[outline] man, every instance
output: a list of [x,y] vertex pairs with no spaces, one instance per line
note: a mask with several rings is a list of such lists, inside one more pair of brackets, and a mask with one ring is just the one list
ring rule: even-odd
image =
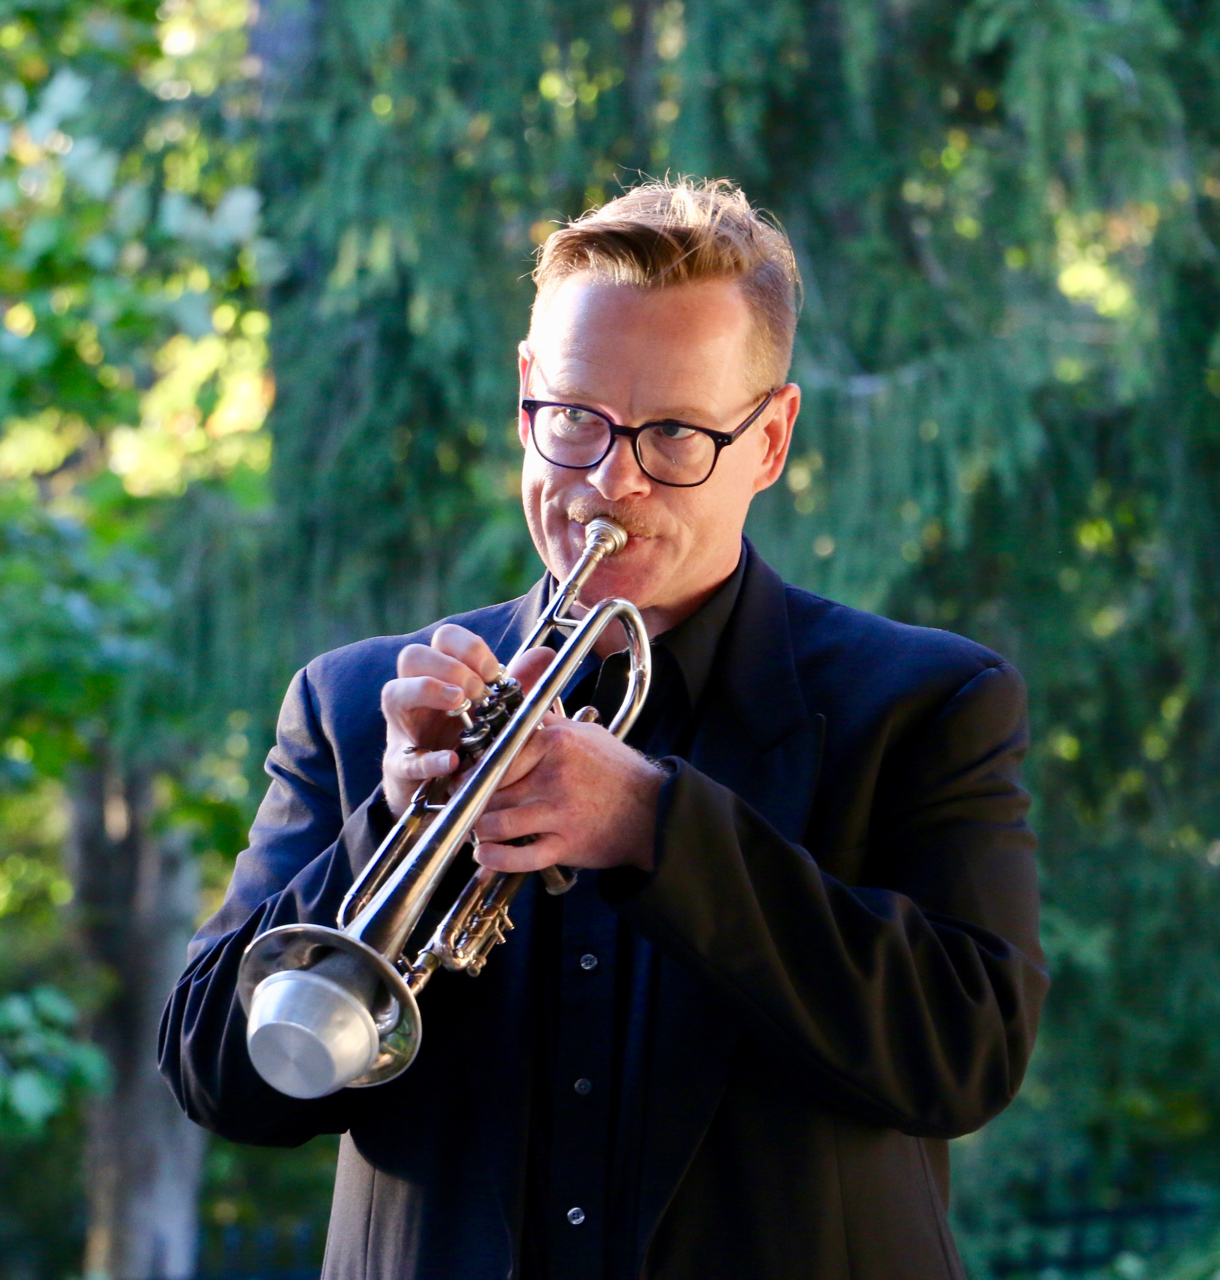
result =
[[[947,1224],[948,1138],[976,1129],[1013,1098],[1028,1059],[1046,981],[1037,940],[1033,845],[1017,770],[1027,742],[1021,677],[998,656],[957,636],[897,625],[785,586],[741,537],[750,499],[781,476],[801,395],[787,379],[799,281],[788,241],[727,184],[643,185],[550,237],[540,259],[531,331],[520,352],[523,501],[532,538],[550,573],[529,595],[403,637],[372,639],[314,660],[291,684],[267,767],[273,780],[221,911],[202,928],[164,1019],[161,1066],[195,1120],[238,1141],[296,1144],[320,1132],[343,1132],[326,1265],[326,1280],[629,1280],[888,1280],[962,1276]],[[630,533],[627,549],[598,567],[582,600],[624,595],[640,607],[654,640],[655,686],[626,745],[599,726],[554,718],[536,734],[479,825],[478,860],[497,869],[580,868],[572,893],[548,898],[534,876],[513,909],[517,928],[477,981],[442,973],[423,995],[424,1043],[415,1065],[394,1083],[300,1103],[273,1092],[251,1069],[234,979],[242,951],[259,931],[299,919],[332,924],[342,895],[421,780],[453,771],[454,708],[495,676],[583,545],[583,524],[604,514]],[[625,664],[610,636],[564,699],[612,711],[622,692]],[[531,651],[515,668],[527,685],[549,655]]]

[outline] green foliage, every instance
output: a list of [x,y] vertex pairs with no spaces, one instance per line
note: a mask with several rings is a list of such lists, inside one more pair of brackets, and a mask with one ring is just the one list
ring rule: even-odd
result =
[[[217,1139],[209,1147],[201,1203],[201,1270],[204,1274],[244,1269],[254,1271],[262,1269],[291,1270],[320,1266],[330,1206],[338,1139],[321,1136],[287,1154],[276,1150],[243,1148]],[[251,1250],[248,1245],[261,1239],[271,1242],[270,1247]],[[234,1234],[247,1243],[247,1250],[233,1247]]]
[[1217,768],[1217,497],[1220,487],[1217,20],[1210,7],[980,1],[907,7],[846,0],[826,10],[781,3],[751,10],[717,0],[610,7],[526,4],[511,19],[472,0],[437,7],[385,0],[333,5],[310,33],[294,35],[273,6],[263,35],[271,92],[262,177],[286,265],[271,298],[278,380],[273,484],[286,529],[283,581],[295,603],[298,655],[374,630],[398,630],[518,586],[534,569],[512,506],[513,343],[525,331],[530,249],[551,227],[646,169],[732,176],[779,216],[793,236],[808,289],[793,373],[807,397],[786,482],[759,501],[750,528],[785,576],[849,601],[976,636],[1018,660],[1030,679],[1035,742],[1030,771],[1044,851],[1048,950],[1056,979],[1040,1053],[1022,1102],[960,1153],[962,1238],[981,1272],[997,1230],[1062,1193],[1076,1165],[1088,1169],[1090,1196],[1151,1189],[1168,1158],[1171,1175],[1218,1176],[1215,903],[1220,821],[1212,778]]
[[1164,1274],[1164,1280],[1215,1280],[1215,1276],[1220,1272],[1220,1241],[1214,1238],[1202,1246],[1189,1251],[1175,1262]]
[[[133,493],[174,491],[182,480],[150,465],[149,423],[140,397],[174,362],[163,346],[176,333],[198,340],[213,334],[212,312],[220,297],[241,294],[254,274],[258,195],[239,180],[249,178],[249,147],[207,145],[222,110],[214,100],[200,112],[181,105],[198,57],[175,67],[159,56],[152,6],[136,5],[104,15],[82,4],[67,4],[30,11],[9,7],[0,53],[7,150],[0,181],[0,291],[5,297],[3,406],[6,423],[3,473],[15,478],[31,474],[60,493],[107,462],[120,474],[136,476]],[[213,5],[221,35],[244,18],[244,6]],[[205,450],[181,422],[176,428],[196,454]],[[112,434],[118,427],[122,446],[116,455]],[[239,96],[230,93],[225,105],[241,104]]]
[[63,918],[73,892],[62,863],[67,814],[61,785],[33,773],[31,763],[6,758],[6,763],[29,770],[25,778],[9,775],[0,791],[0,1006],[5,1025],[0,1040],[4,1069],[0,1082],[0,1275],[51,1276],[71,1274],[79,1265],[83,1216],[81,1177],[81,1106],[107,1079],[93,1046],[80,1037],[74,1010],[91,1008],[97,994],[97,976],[82,972]]
[[[20,6],[0,1],[0,421],[0,772],[0,889],[4,992],[60,982],[61,776],[100,722],[163,764],[158,822],[193,826],[212,894],[219,891],[253,796],[245,791],[287,669],[322,648],[377,631],[396,631],[519,589],[538,568],[517,511],[514,347],[528,323],[530,254],[557,222],[608,196],[640,170],[733,176],[791,231],[808,288],[793,370],[806,395],[791,466],[753,513],[751,531],[788,578],[867,607],[973,635],[1015,658],[1030,679],[1035,745],[1029,762],[1046,879],[1046,944],[1056,983],[1030,1085],[1006,1117],[959,1148],[961,1238],[980,1276],[998,1234],[1027,1210],[1057,1202],[1082,1166],[1098,1199],[1172,1175],[1220,1183],[1215,910],[1220,861],[1217,502],[1220,491],[1220,75],[1220,21],[1212,6],[1017,0],[745,6],[721,0],[495,5],[479,0],[335,0],[304,19],[286,0],[265,6],[249,63],[238,0]],[[291,1166],[217,1147],[209,1175],[208,1230],[270,1213],[274,1194],[322,1205],[323,1154],[306,1192],[281,1181]],[[279,394],[266,432],[268,342]]]
[[[274,389],[265,368],[267,319],[252,303],[255,284],[270,247],[258,234],[260,197],[253,187],[253,143],[243,122],[255,107],[245,55],[246,0],[199,0],[199,4],[127,4],[100,10],[75,0],[48,6],[0,5],[0,182],[0,486],[18,502],[34,501],[65,530],[73,522],[100,572],[136,574],[161,587],[159,634],[164,650],[182,656],[163,676],[158,714],[198,709],[200,683],[193,632],[200,625],[231,623],[243,597],[234,587],[249,549],[241,534],[264,506],[269,441],[261,426]],[[213,679],[209,711],[246,693]],[[149,697],[150,664],[138,663],[142,692]],[[143,735],[152,753],[161,755],[165,737]],[[211,563],[198,560],[202,546],[210,546]]]
[[107,1063],[98,1050],[71,1034],[77,1020],[76,1008],[61,992],[43,985],[26,994],[12,994],[0,1000],[0,1128],[37,1131],[63,1106],[65,1090],[75,1085],[90,1088],[103,1087],[107,1078]]
[[84,1229],[84,1199],[81,1171],[81,1127],[74,1111],[69,1110],[51,1118],[41,1131],[21,1137],[10,1133],[0,1145],[0,1183],[4,1193],[0,1200],[0,1273],[8,1277],[57,1277],[79,1275]]
[[83,981],[70,960],[61,914],[72,894],[61,864],[66,823],[62,793],[53,781],[88,752],[88,737],[122,700],[123,689],[134,673],[155,665],[152,632],[165,601],[146,564],[120,549],[104,556],[78,522],[50,517],[29,495],[11,491],[0,495],[0,933],[6,960],[0,968],[0,994],[0,1145],[42,1130],[47,1120],[76,1098],[105,1084],[106,1063],[96,1048],[80,1038],[75,1004],[62,993],[64,985],[88,999],[97,983],[90,974]]
[[273,389],[265,369],[267,321],[251,295],[267,246],[259,239],[251,144],[242,122],[252,108],[243,0],[200,0],[199,5],[91,4],[59,0],[43,5],[0,3],[0,1177],[0,1272],[23,1276],[68,1274],[79,1266],[82,1207],[78,1170],[83,1101],[106,1084],[106,1064],[83,1036],[72,1007],[91,1013],[113,998],[113,975],[82,965],[74,938],[66,860],[72,771],[101,753],[117,767],[155,769],[153,827],[187,829],[204,859],[231,861],[248,823],[245,737],[224,717],[249,688],[208,678],[198,634],[245,618],[235,565],[251,555],[247,528],[262,517],[269,441],[261,426]]
[[167,595],[154,578],[152,565],[126,549],[100,546],[77,521],[51,515],[31,497],[0,493],[0,737],[7,740],[6,757],[10,772],[58,776],[68,759],[85,751],[81,730],[117,703],[124,678],[143,668],[157,665],[155,630],[167,606]]

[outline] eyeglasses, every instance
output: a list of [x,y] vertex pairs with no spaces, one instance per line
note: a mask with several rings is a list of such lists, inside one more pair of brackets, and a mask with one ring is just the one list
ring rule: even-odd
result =
[[762,402],[733,432],[721,432],[672,420],[650,422],[634,428],[619,425],[600,412],[584,406],[524,398],[520,405],[529,418],[532,439],[539,454],[550,464],[569,469],[590,469],[599,465],[610,453],[618,436],[630,439],[637,464],[650,479],[671,487],[696,487],[711,476],[722,450],[735,442],[761,415],[775,395],[770,391]]

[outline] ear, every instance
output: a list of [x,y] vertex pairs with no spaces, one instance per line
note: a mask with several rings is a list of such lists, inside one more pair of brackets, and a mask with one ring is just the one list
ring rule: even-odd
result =
[[[522,340],[518,347],[519,383],[519,400],[529,397],[529,385],[534,357],[527,340]],[[529,445],[529,424],[528,415],[519,406],[518,415],[518,436],[523,449]]]
[[796,383],[788,383],[776,392],[760,424],[764,447],[755,478],[754,493],[758,493],[774,484],[782,474],[791,444],[801,401],[801,392]]

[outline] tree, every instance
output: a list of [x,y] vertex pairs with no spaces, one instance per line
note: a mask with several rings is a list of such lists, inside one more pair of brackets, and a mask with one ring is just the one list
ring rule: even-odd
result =
[[[408,627],[519,589],[538,569],[516,509],[513,346],[527,324],[529,253],[557,224],[645,170],[730,176],[777,213],[794,238],[807,288],[794,371],[807,396],[787,481],[757,505],[751,533],[789,578],[854,603],[974,635],[1016,658],[1030,678],[1036,741],[1029,768],[1044,851],[1048,948],[1056,980],[1030,1085],[1008,1115],[958,1150],[960,1237],[981,1276],[998,1233],[1085,1176],[1096,1197],[1135,1194],[1174,1175],[1217,1181],[1214,906],[1220,853],[1217,717],[1218,279],[1217,15],[1207,6],[1018,0],[737,4],[713,0],[492,4],[479,0],[333,0],[323,7],[269,0],[246,47],[237,0],[112,3],[103,13],[59,0],[0,11],[0,77],[8,153],[0,172],[0,473],[14,502],[8,527],[38,531],[37,581],[56,586],[28,645],[0,630],[0,676],[28,719],[5,724],[3,831],[25,866],[0,864],[24,906],[0,917],[34,956],[23,921],[55,918],[57,788],[74,795],[81,833],[113,830],[80,866],[149,850],[168,872],[191,835],[212,892],[241,833],[244,777],[291,664],[351,638]],[[217,1147],[224,1221],[255,1212],[251,1182],[280,1166]],[[105,602],[114,581],[151,584],[142,608],[77,635],[70,599]],[[32,994],[60,977],[58,943],[3,979],[30,1014],[65,1032]],[[70,1033],[37,1068],[70,1099],[92,1078]],[[99,1032],[122,1008],[94,978],[77,995]],[[98,930],[91,974],[123,968]],[[265,429],[268,351],[279,395]],[[63,1112],[45,1119],[46,1145],[62,1141]],[[58,626],[77,648],[53,662]]]
[[[244,551],[235,512],[257,505],[268,442],[259,431],[271,391],[264,369],[266,316],[247,304],[256,269],[258,194],[249,186],[249,145],[241,137],[245,5],[128,3],[103,12],[75,3],[0,7],[0,94],[8,117],[0,126],[9,153],[0,170],[0,495],[11,515],[3,530],[9,610],[0,626],[0,670],[6,688],[4,736],[9,757],[28,767],[16,792],[41,796],[48,813],[63,805],[72,816],[68,841],[74,939],[86,962],[83,984],[91,1042],[108,1068],[86,1107],[85,1186],[89,1205],[85,1270],[94,1275],[182,1277],[194,1274],[197,1194],[205,1137],[179,1113],[154,1067],[159,1012],[195,923],[197,871],[193,848],[210,840],[201,817],[246,785],[237,761],[214,749],[237,686],[215,678],[219,663],[196,669],[200,627],[230,622],[238,599],[234,566]],[[42,1080],[45,1092],[73,1063],[94,1063],[79,1047],[16,1079],[15,1103],[32,1107],[26,1077]],[[43,989],[7,998],[13,1018],[61,1009]],[[223,608],[209,608],[210,570],[224,568]],[[188,555],[200,538],[214,557],[206,569]]]
[[963,1151],[962,1235],[982,1270],[993,1232],[1058,1191],[1067,1170],[1084,1162],[1098,1195],[1152,1183],[1168,1154],[1182,1173],[1209,1171],[1214,1160],[1214,899],[1220,816],[1209,780],[1216,767],[1217,333],[1215,15],[1209,8],[975,1],[887,7],[860,0],[747,9],[718,0],[514,6],[381,0],[330,5],[302,24],[286,4],[265,9],[259,39],[269,70],[260,174],[286,266],[271,296],[273,363],[282,392],[273,414],[273,488],[288,531],[280,573],[295,601],[298,656],[377,630],[398,630],[520,586],[535,568],[513,508],[513,345],[526,326],[528,252],[552,227],[644,170],[731,176],[782,218],[796,245],[808,291],[793,370],[807,397],[786,485],[758,504],[752,532],[787,577],[855,603],[976,635],[1018,659],[1031,675],[1036,746],[1030,769],[1044,841],[1048,942],[1056,978],[1039,1061],[1022,1102]]

